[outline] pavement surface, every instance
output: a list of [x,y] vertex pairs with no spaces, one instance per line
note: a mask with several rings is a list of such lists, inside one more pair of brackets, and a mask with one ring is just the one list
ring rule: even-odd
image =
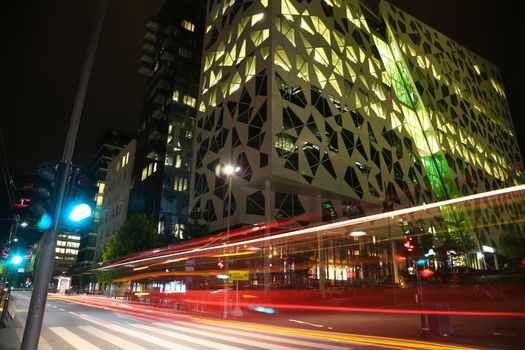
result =
[[[453,333],[446,336],[432,336],[422,339],[419,315],[408,315],[373,313],[312,312],[296,310],[283,310],[271,315],[245,311],[243,317],[227,321],[213,315],[179,310],[171,313],[178,317],[168,319],[146,307],[134,312],[107,310],[77,303],[92,300],[111,306],[115,301],[101,297],[80,296],[69,299],[56,299],[51,295],[47,302],[44,323],[38,349],[162,349],[166,348],[189,349],[317,349],[332,350],[397,348],[408,349],[418,348],[447,349],[525,349],[525,321],[512,317],[489,317],[455,316],[450,319]],[[30,292],[14,292],[17,302],[15,319],[6,321],[7,327],[0,329],[0,349],[20,349],[30,296]]]

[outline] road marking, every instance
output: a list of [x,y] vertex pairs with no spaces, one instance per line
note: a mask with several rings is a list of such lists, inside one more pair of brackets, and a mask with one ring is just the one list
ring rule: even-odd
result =
[[77,349],[84,350],[102,350],[89,342],[78,336],[72,332],[63,327],[50,327],[49,329],[55,333],[72,346]]
[[[243,348],[232,346],[227,345],[223,343],[213,342],[215,341],[210,341],[200,338],[188,336],[178,333],[173,332],[158,328],[140,324],[133,324],[133,328],[134,327],[146,330],[174,338],[189,342],[194,343],[205,346],[211,349],[230,350],[243,350]],[[237,343],[240,339],[236,339]],[[186,331],[186,328],[181,330]]]
[[67,311],[65,309],[61,308],[58,310],[63,311]]
[[295,322],[300,324],[304,324],[320,328],[325,327],[322,325],[316,324],[304,321],[297,320],[293,319],[289,319],[290,322]]
[[[434,342],[422,341],[399,338],[393,338],[377,336],[372,336],[355,334],[308,330],[304,330],[286,327],[239,322],[240,321],[231,321],[215,320],[197,317],[192,317],[191,319],[204,324],[212,324],[230,328],[242,328],[261,332],[266,331],[297,336],[305,336],[311,338],[322,339],[326,341],[334,340],[338,339],[346,342],[363,345],[387,347],[393,349],[408,349],[457,350],[472,350],[473,348],[450,344],[446,344]],[[325,345],[324,349],[329,349]]]
[[130,350],[148,350],[148,349],[128,341],[122,338],[106,332],[97,328],[90,326],[77,326],[82,330],[109,342],[123,349]]
[[173,342],[157,338],[141,332],[112,324],[98,320],[84,314],[79,314],[73,313],[78,317],[102,327],[111,330],[128,335],[129,336],[135,337],[153,344],[164,347],[172,349],[183,350],[196,350],[195,348],[189,347]]
[[[226,329],[222,327],[214,327],[217,328],[217,332],[223,332],[232,335],[237,335],[242,338],[229,337],[231,336],[217,335],[216,337],[226,340],[230,338],[234,341],[238,342],[241,338],[243,344],[245,344],[267,348],[272,349],[292,349],[289,347],[281,346],[271,343],[267,343],[259,341],[252,341],[245,338],[247,337],[273,341],[292,345],[305,346],[313,348],[319,348],[325,350],[346,350],[349,348],[347,347],[338,346],[326,344],[321,344],[305,341],[282,337],[281,334],[276,334],[275,332],[261,331],[250,329],[246,331],[239,330],[240,326],[235,329],[230,328]],[[208,325],[204,326],[205,325],[193,324],[194,327],[202,329],[202,335],[210,336],[210,328]],[[155,324],[174,329],[184,327],[178,327],[172,324],[167,324],[157,323]],[[331,341],[329,338],[327,341]]]

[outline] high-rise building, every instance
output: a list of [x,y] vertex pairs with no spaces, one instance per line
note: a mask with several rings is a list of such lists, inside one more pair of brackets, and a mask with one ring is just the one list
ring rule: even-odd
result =
[[191,165],[194,122],[196,115],[196,103],[198,92],[205,6],[205,2],[192,0],[177,1],[169,0],[163,7],[158,14],[149,21],[147,25],[139,72],[147,76],[141,120],[134,169],[134,181],[129,203],[129,213],[145,212],[152,223],[160,233],[172,238],[184,239],[188,213],[190,169]]
[[96,179],[97,192],[94,199],[96,203],[95,214],[93,222],[90,228],[80,233],[80,243],[78,249],[78,254],[74,268],[70,271],[73,276],[72,284],[78,288],[93,288],[89,284],[92,276],[91,269],[97,257],[95,254],[98,231],[98,226],[100,218],[105,186],[105,178],[107,173],[108,165],[128,144],[134,138],[134,134],[126,131],[111,129],[107,129],[100,137],[96,145],[95,154],[90,169]]
[[[295,217],[311,223],[321,219],[323,203],[334,207],[336,213],[351,216],[431,202],[522,183],[523,173],[515,168],[521,158],[499,71],[494,65],[415,18],[385,2],[381,2],[377,16],[357,0],[264,0],[247,2],[211,0],[208,8],[196,126],[190,208],[200,208],[213,231],[224,229],[230,213],[232,227]],[[442,214],[444,230],[465,247],[497,241],[498,230],[483,224],[483,215],[471,217],[459,206]],[[232,179],[232,188],[228,189],[229,178],[217,170],[230,162],[241,169]],[[505,210],[486,211],[503,222],[516,209],[508,204]]]
[[112,239],[118,230],[125,222],[127,218],[127,212],[133,169],[136,147],[136,140],[132,140],[113,160],[108,166],[105,181],[104,198],[100,212],[97,238],[95,256],[99,257],[109,239]]

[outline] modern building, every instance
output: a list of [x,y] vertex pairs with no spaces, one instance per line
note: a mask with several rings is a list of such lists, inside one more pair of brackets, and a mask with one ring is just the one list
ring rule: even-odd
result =
[[190,170],[192,155],[193,134],[200,69],[204,20],[205,16],[205,2],[192,0],[179,1],[168,0],[156,17],[151,18],[147,25],[139,73],[146,75],[148,79],[146,83],[134,168],[133,184],[129,204],[129,213],[146,213],[153,225],[157,228],[159,233],[175,240],[186,238],[185,226],[188,219]]
[[[406,13],[383,1],[377,15],[357,0],[270,1],[266,0],[248,2],[211,0],[209,4],[205,33],[192,171],[190,209],[200,208],[211,230],[225,230],[229,217],[232,228],[285,218],[296,219],[298,224],[312,223],[321,220],[323,204],[334,207],[339,216],[355,216],[427,203],[523,183],[523,172],[516,168],[521,158],[500,74],[496,67],[470,50]],[[504,229],[523,230],[519,225],[510,223],[504,227],[488,227],[483,215],[474,215],[461,206],[443,212],[439,222],[425,223],[424,230],[443,233],[474,258],[484,244],[495,246]],[[524,209],[520,204],[504,204],[504,210],[487,208],[485,214],[506,223]],[[241,170],[230,179],[219,170],[228,163],[238,166]]]
[[96,145],[95,153],[90,170],[96,179],[97,192],[94,199],[96,204],[95,214],[93,223],[90,229],[80,232],[80,245],[78,249],[78,256],[76,260],[76,264],[70,272],[73,276],[72,285],[78,288],[83,288],[91,282],[91,270],[97,258],[95,254],[99,223],[105,187],[105,179],[108,169],[108,165],[129,143],[134,138],[134,134],[126,131],[111,129],[106,129],[100,137]]
[[132,182],[133,167],[136,148],[136,140],[133,140],[108,164],[105,182],[104,200],[100,212],[95,256],[100,256],[108,240],[113,238],[120,226],[124,224],[127,218],[127,212],[130,190]]

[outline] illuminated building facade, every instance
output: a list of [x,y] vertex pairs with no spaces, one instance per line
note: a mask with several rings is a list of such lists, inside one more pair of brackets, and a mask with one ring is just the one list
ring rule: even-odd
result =
[[144,105],[142,110],[134,169],[134,176],[128,210],[129,214],[146,213],[152,224],[157,228],[158,232],[174,239],[183,239],[188,214],[190,166],[192,155],[193,132],[195,119],[203,32],[203,19],[205,15],[205,1],[186,0],[182,1],[169,0],[156,16],[147,23],[139,72],[147,77],[144,96]]
[[[339,215],[353,216],[437,201],[522,183],[523,173],[515,168],[521,158],[500,75],[495,66],[418,20],[385,2],[379,5],[379,16],[373,13],[357,0],[275,1],[264,0],[248,2],[210,0],[207,19],[195,138],[190,209],[200,207],[212,230],[225,229],[228,215],[228,178],[216,171],[218,164],[234,163],[242,169],[233,179],[231,204],[231,225],[240,226],[295,217],[299,222],[320,220],[322,203],[331,203]],[[484,215],[497,217],[499,222],[507,222],[524,210],[517,204],[508,204],[501,210],[485,209],[485,215],[470,213],[460,206],[442,211],[442,219],[423,229],[444,234],[462,248],[480,251],[481,244],[494,245],[505,227],[487,227]],[[519,231],[521,227],[512,223],[507,226]]]
[[95,256],[100,257],[102,252],[108,241],[114,237],[121,225],[124,224],[127,218],[127,211],[131,185],[136,147],[136,140],[132,140],[111,162],[107,167],[107,172],[105,182],[104,199],[101,207],[100,214],[96,247]]

